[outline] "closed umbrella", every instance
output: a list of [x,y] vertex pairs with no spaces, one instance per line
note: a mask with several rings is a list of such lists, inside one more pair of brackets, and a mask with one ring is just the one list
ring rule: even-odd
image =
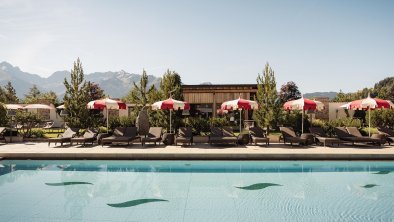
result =
[[123,102],[119,100],[115,100],[107,98],[103,99],[91,101],[87,104],[87,108],[90,109],[97,109],[101,110],[106,109],[107,115],[107,131],[108,133],[109,125],[109,121],[108,110],[111,109],[119,110],[120,109],[126,109],[126,104]]
[[172,122],[171,124],[172,119],[171,118],[172,110],[189,110],[190,108],[190,104],[184,101],[175,100],[170,97],[170,98],[165,100],[156,102],[153,104],[152,105],[152,110],[170,110],[170,132],[171,134],[172,126]]
[[5,104],[6,109],[10,110],[14,110],[23,109],[23,106],[16,104]]
[[42,104],[29,104],[29,105],[22,107],[25,109],[54,109],[53,107],[48,105]]
[[304,111],[307,110],[320,110],[324,109],[324,105],[322,102],[314,100],[307,99],[302,97],[302,98],[295,100],[287,101],[283,106],[285,110],[302,110],[302,132],[303,134],[304,126]]
[[240,132],[239,130],[240,134],[242,130],[242,120],[241,111],[244,110],[258,109],[258,105],[256,101],[249,100],[238,98],[239,99],[227,101],[222,103],[221,105],[221,109],[224,110],[239,110],[240,112]]
[[368,110],[369,116],[368,125],[369,123],[369,137],[370,135],[370,124],[371,118],[370,111],[374,109],[381,109],[385,108],[389,109],[394,108],[394,104],[390,101],[376,98],[372,98],[371,99],[370,94],[368,94],[368,97],[360,100],[356,100],[349,103],[348,109],[357,110]]

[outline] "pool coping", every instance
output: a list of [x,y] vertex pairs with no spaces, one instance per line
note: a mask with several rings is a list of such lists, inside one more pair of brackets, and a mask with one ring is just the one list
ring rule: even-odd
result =
[[142,147],[141,145],[135,144],[129,147],[120,146],[112,147],[105,146],[83,147],[78,146],[68,147],[48,147],[47,143],[14,143],[0,146],[0,159],[36,159],[77,160],[81,159],[94,160],[394,160],[394,147],[386,145],[381,148],[368,146],[351,147],[345,146],[337,148],[333,147],[312,146],[310,147],[291,147],[287,145],[279,144],[272,144],[268,147],[261,146],[242,146],[234,147],[226,146],[212,147],[206,144],[198,144],[190,147],[170,146],[154,146]]

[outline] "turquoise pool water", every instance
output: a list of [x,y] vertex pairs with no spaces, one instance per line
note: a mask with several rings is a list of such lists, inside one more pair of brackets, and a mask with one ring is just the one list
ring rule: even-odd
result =
[[5,160],[0,162],[0,221],[189,221],[365,221],[394,221],[394,162],[334,162],[274,161],[270,162],[258,161],[42,161],[21,161]]

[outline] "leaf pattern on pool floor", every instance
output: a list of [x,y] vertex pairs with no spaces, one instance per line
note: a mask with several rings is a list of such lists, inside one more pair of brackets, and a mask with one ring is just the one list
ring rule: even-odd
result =
[[120,208],[136,206],[142,204],[144,204],[152,202],[168,202],[168,200],[160,199],[138,199],[134,200],[128,201],[127,202],[111,204],[107,204],[108,206]]
[[375,173],[372,174],[385,175],[390,173],[393,171],[379,171]]
[[51,186],[61,186],[76,185],[93,185],[92,183],[86,182],[61,182],[59,183],[45,183],[46,185]]
[[360,187],[367,188],[372,188],[379,185],[373,184],[368,184]]
[[237,188],[247,190],[258,190],[273,186],[281,186],[283,185],[272,183],[255,183],[257,184],[248,185],[250,186],[240,187],[235,187]]

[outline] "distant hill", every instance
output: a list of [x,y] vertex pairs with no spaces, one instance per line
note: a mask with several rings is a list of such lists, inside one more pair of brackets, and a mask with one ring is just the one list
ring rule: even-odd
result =
[[304,94],[304,97],[307,98],[326,97],[329,97],[327,98],[332,99],[337,95],[337,92],[314,92],[312,93],[308,93]]
[[[0,62],[0,85],[5,85],[10,80],[20,98],[24,98],[24,96],[34,84],[42,91],[54,91],[61,99],[65,92],[65,88],[63,84],[64,78],[70,79],[70,71],[57,71],[45,79],[36,74],[33,74],[21,71],[19,67],[14,66],[7,62]],[[116,72],[95,72],[84,76],[86,80],[99,84],[109,96],[119,98],[125,96],[131,88],[134,82],[139,82],[141,75],[129,73],[123,70]],[[148,77],[148,88],[152,85],[159,86],[161,78],[150,75]]]

